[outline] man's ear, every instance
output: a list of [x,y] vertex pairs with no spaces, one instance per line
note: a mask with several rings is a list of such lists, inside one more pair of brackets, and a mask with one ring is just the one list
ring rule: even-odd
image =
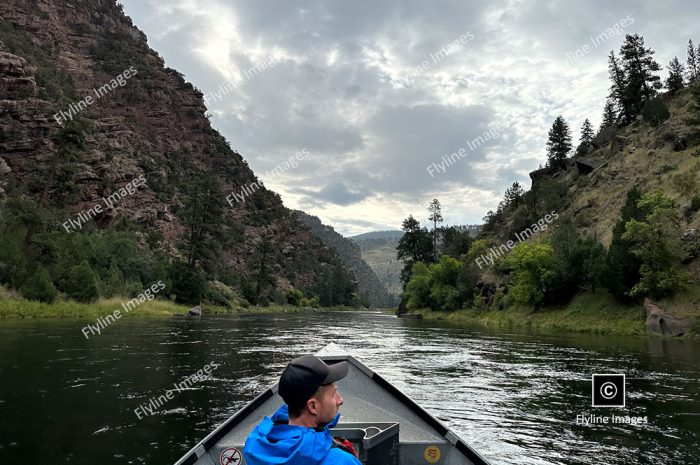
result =
[[312,397],[308,400],[307,401],[307,405],[306,403],[307,408],[311,414],[316,415],[318,412],[318,404],[316,399]]

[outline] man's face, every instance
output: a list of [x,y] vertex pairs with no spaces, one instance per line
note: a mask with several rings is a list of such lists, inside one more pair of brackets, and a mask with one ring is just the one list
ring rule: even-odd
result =
[[319,424],[326,424],[333,420],[343,402],[343,400],[339,392],[335,383],[320,387],[313,397],[316,401],[315,406],[317,420]]

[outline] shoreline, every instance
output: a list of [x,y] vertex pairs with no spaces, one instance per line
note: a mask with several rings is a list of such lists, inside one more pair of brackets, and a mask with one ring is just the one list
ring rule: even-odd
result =
[[634,318],[631,313],[637,313],[636,310],[617,315],[611,320],[610,315],[592,310],[587,314],[576,313],[564,310],[548,309],[535,312],[516,309],[498,310],[494,311],[462,310],[451,312],[434,312],[428,309],[421,309],[408,314],[417,314],[422,319],[428,321],[442,321],[469,326],[481,326],[489,329],[510,330],[533,330],[549,334],[586,334],[628,336],[648,336],[643,319]]
[[[3,296],[0,300],[0,320],[58,318],[93,319],[110,315],[117,310],[122,310],[122,303],[130,300],[125,297],[101,298],[89,304],[66,300],[47,303]],[[289,305],[270,305],[266,307],[257,306],[230,308],[215,305],[201,304],[203,315],[233,315],[275,313],[290,313],[336,311],[360,311],[360,308],[346,307],[326,307],[322,308],[300,307]],[[145,301],[130,312],[121,314],[125,318],[154,317],[186,316],[191,306],[179,304],[168,300],[156,299],[149,301]]]
[[[567,306],[558,308],[549,307],[534,311],[530,309],[512,308],[497,310],[464,309],[451,312],[434,311],[425,308],[408,311],[408,315],[415,315],[424,320],[431,321],[443,321],[466,326],[481,326],[488,329],[507,330],[531,330],[551,334],[589,334],[618,336],[671,337],[646,331],[646,313],[643,305],[622,305],[605,292],[579,294]],[[690,313],[679,308],[678,312],[696,321],[687,333],[673,339],[700,339],[700,308]],[[671,302],[670,307],[675,307],[676,302]]]
[[[536,311],[520,308],[508,308],[501,310],[464,309],[451,312],[433,311],[427,308],[412,310],[407,313],[427,321],[442,321],[465,326],[480,326],[490,330],[531,330],[552,334],[589,334],[623,336],[649,336],[670,337],[648,332],[645,324],[646,314],[642,305],[622,305],[605,292],[579,294],[566,307],[548,307]],[[13,295],[0,295],[0,321],[7,320],[66,318],[94,320],[105,317],[122,308],[122,303],[130,299],[126,297],[103,298],[89,304],[66,300],[47,303],[26,300]],[[274,304],[265,307],[257,306],[228,308],[214,305],[202,304],[202,315],[240,315],[317,312],[335,312],[342,311],[361,312],[372,311],[395,315],[395,309],[377,309],[371,310],[361,307],[324,307],[316,308]],[[179,304],[169,300],[155,299],[144,302],[122,317],[135,318],[186,316],[191,306]],[[690,312],[677,309],[680,313],[695,320],[689,332],[677,339],[700,339],[700,309]],[[676,307],[677,302],[667,302],[670,308]]]

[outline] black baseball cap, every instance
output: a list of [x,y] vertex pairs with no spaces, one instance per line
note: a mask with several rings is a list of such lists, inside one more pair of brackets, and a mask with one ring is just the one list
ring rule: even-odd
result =
[[307,355],[295,359],[290,362],[284,370],[280,378],[278,392],[287,405],[300,405],[309,399],[316,391],[321,386],[333,383],[345,377],[348,372],[348,364],[344,361],[330,365],[328,365],[319,358],[312,355]]

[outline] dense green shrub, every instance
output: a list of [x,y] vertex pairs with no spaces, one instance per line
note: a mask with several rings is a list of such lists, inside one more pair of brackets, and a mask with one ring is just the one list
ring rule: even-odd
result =
[[176,298],[176,302],[186,304],[199,305],[206,291],[206,281],[197,271],[191,268],[185,262],[176,261],[171,266],[169,276],[172,284],[171,289],[171,293],[175,294]]
[[224,294],[224,293],[217,289],[209,286],[206,286],[205,299],[212,304],[217,305],[224,307],[231,308],[231,303]]
[[97,280],[94,272],[87,261],[86,259],[78,265],[71,268],[63,284],[63,289],[70,298],[81,302],[90,302],[95,300],[99,295]]
[[121,296],[127,295],[125,282],[123,274],[116,262],[116,260],[112,260],[106,281],[105,281],[101,291],[101,295],[106,297]]
[[638,203],[639,209],[645,212],[644,219],[640,221],[633,219],[626,223],[625,232],[622,237],[630,243],[632,253],[640,259],[641,263],[640,271],[641,279],[632,289],[630,294],[634,296],[650,296],[656,298],[660,298],[685,288],[692,282],[691,274],[680,268],[680,262],[685,254],[681,240],[680,215],[673,199],[662,192],[658,191],[642,195]]
[[442,255],[437,263],[427,265],[422,262],[415,263],[411,271],[412,277],[406,287],[405,296],[407,305],[410,309],[427,308],[442,311],[452,311],[462,308],[471,296],[471,287],[462,285],[470,281],[464,277],[469,264],[446,255]]
[[458,290],[458,280],[460,273],[461,265],[459,261],[449,256],[442,256],[436,264],[431,265],[432,285],[430,292],[430,296],[435,308],[445,311],[452,311],[461,308],[462,304]]
[[293,288],[291,288],[286,292],[287,303],[297,306],[301,305],[301,302],[304,297],[303,293],[297,289]]
[[305,307],[309,307],[318,308],[320,305],[320,301],[318,296],[314,296],[310,298],[305,297],[301,299],[300,304],[300,306]]
[[416,262],[411,269],[411,278],[406,287],[404,296],[406,300],[408,308],[413,309],[426,308],[431,306],[430,291],[432,284],[431,276],[428,266],[422,262]]
[[547,293],[547,302],[558,303],[568,302],[579,290],[586,290],[595,291],[597,285],[601,282],[605,266],[605,250],[599,242],[589,238],[583,238],[579,235],[570,218],[563,218],[552,236],[550,241],[553,251],[555,278],[551,287]]
[[554,258],[552,247],[548,244],[543,242],[537,243],[530,243],[524,242],[519,244],[507,255],[502,259],[503,267],[509,274],[509,290],[505,301],[510,304],[534,306],[536,308],[542,305],[546,297],[545,293],[554,283],[556,278]]
[[57,292],[46,269],[42,267],[38,267],[34,274],[27,279],[20,289],[20,291],[26,299],[50,303],[56,299]]
[[249,280],[243,277],[240,281],[241,292],[246,302],[253,305],[257,305],[257,299],[255,287]]

